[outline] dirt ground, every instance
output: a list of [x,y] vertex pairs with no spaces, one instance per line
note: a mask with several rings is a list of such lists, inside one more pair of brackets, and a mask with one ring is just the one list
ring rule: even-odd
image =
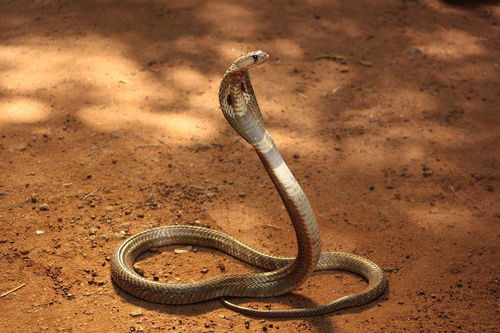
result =
[[[24,283],[22,288],[0,298],[0,331],[5,332],[485,332],[499,331],[499,125],[499,44],[500,6],[494,2],[443,2],[435,0],[325,1],[24,1],[4,0],[0,4],[0,294]],[[109,262],[111,254],[125,237],[159,225],[192,224],[224,231],[253,246],[278,255],[295,255],[293,232],[280,200],[253,150],[227,125],[218,107],[217,93],[220,77],[237,55],[258,48],[271,54],[269,62],[251,72],[254,88],[267,124],[281,152],[307,194],[319,220],[323,251],[347,251],[368,257],[386,270],[390,289],[377,302],[328,316],[287,320],[249,318],[227,310],[217,300],[184,306],[157,305],[138,300],[118,290],[110,280]],[[137,266],[150,278],[173,283],[256,270],[214,250],[198,248],[176,255],[173,247],[144,255]],[[260,300],[242,299],[237,302],[273,309],[321,304],[364,288],[363,280],[340,271],[315,275],[292,295]],[[321,55],[341,55],[335,59],[313,59]]]

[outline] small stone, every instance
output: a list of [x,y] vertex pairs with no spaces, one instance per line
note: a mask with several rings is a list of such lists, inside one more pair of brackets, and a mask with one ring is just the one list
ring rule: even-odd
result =
[[429,169],[431,168],[425,165],[422,165],[422,175],[425,177],[429,177],[433,175],[433,173],[431,169]]
[[122,239],[126,238],[127,232],[123,230],[122,231],[115,233],[114,236],[118,239]]
[[11,150],[15,150],[24,151],[26,150],[26,145],[20,144],[16,145],[11,146]]
[[250,327],[250,320],[246,319],[248,320],[245,320],[245,324],[244,324],[246,329],[249,329]]
[[490,185],[486,185],[485,188],[486,191],[490,192],[494,192],[495,190],[494,186]]
[[142,213],[140,213],[136,215],[138,216],[136,217],[140,218],[144,218],[144,214]]
[[132,317],[139,317],[143,315],[144,314],[140,311],[136,311],[138,312],[132,312],[128,314]]
[[301,156],[297,153],[293,154],[293,156],[294,159],[299,159],[300,157]]
[[416,56],[421,54],[423,52],[416,48],[414,49],[410,49],[408,52],[409,55],[412,56]]
[[43,230],[36,230],[35,233],[36,235],[40,235],[45,234],[45,231]]
[[200,270],[200,273],[204,274],[208,273],[209,270],[206,268],[204,268]]
[[49,208],[48,204],[44,203],[39,206],[40,211],[48,211],[49,209]]

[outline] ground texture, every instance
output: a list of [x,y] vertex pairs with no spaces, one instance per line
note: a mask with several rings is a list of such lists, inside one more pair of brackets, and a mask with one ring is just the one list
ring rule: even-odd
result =
[[[493,2],[446,3],[435,0],[333,1],[7,1],[0,2],[0,294],[24,283],[17,291],[0,298],[0,331],[7,332],[490,332],[498,331],[499,198],[499,42],[500,7]],[[261,48],[271,54],[269,62],[252,72],[253,83],[266,123],[283,155],[309,197],[320,223],[323,251],[346,251],[366,256],[382,266],[389,279],[389,290],[375,303],[324,317],[288,320],[248,318],[225,309],[217,300],[185,306],[158,305],[140,301],[118,290],[110,281],[109,260],[114,249],[127,236],[159,225],[190,224],[222,230],[251,245],[277,255],[295,255],[295,240],[285,211],[253,150],[230,129],[218,108],[217,91],[220,78],[233,59],[242,52]],[[143,256],[137,266],[150,278],[174,283],[255,269],[210,249],[194,248],[176,255],[172,246]],[[293,294],[259,301],[244,299],[238,301],[263,308],[286,308],[324,303],[363,288],[364,282],[355,276],[339,272],[317,274]],[[321,55],[336,56],[332,59],[314,59]]]

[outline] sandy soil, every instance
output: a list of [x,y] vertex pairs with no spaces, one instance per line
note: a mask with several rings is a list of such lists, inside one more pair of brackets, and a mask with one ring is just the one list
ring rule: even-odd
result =
[[[499,201],[499,39],[500,7],[493,2],[445,3],[436,0],[324,1],[22,1],[1,1],[0,7],[0,294],[25,282],[24,287],[0,299],[0,331],[5,332],[489,332],[499,331],[498,253],[500,208]],[[242,52],[261,48],[271,54],[270,62],[252,72],[253,84],[268,126],[289,165],[307,193],[320,223],[324,251],[348,251],[368,257],[383,267],[391,283],[388,292],[373,304],[318,318],[283,320],[248,318],[225,309],[218,301],[182,306],[157,305],[137,300],[115,288],[109,278],[109,255],[126,236],[157,226],[173,224],[202,225],[229,233],[244,242],[274,254],[295,255],[295,241],[285,211],[254,152],[228,126],[218,108],[217,91],[220,78],[233,59]],[[138,264],[146,276],[165,282],[191,281],[221,274],[256,271],[223,254],[201,248],[177,255],[168,247],[159,253],[147,253]],[[320,304],[363,288],[363,280],[341,272],[317,274],[292,295],[262,300],[240,300],[264,308],[284,308]],[[346,56],[345,60],[312,59],[323,54]]]

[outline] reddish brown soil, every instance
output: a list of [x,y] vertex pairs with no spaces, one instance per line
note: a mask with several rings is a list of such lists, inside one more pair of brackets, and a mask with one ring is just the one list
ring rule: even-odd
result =
[[[8,1],[0,3],[0,294],[25,282],[25,287],[0,299],[0,332],[493,332],[498,330],[499,155],[499,39],[500,7],[493,2],[445,3],[436,0],[334,1],[59,1]],[[253,84],[268,126],[289,165],[309,197],[320,224],[324,251],[346,251],[366,256],[382,266],[391,282],[387,293],[373,304],[317,318],[282,320],[248,318],[225,309],[217,300],[185,306],[156,305],[138,300],[116,289],[110,280],[109,257],[124,237],[156,226],[174,224],[198,224],[229,233],[244,242],[274,254],[294,256],[295,242],[290,224],[277,195],[252,149],[231,130],[218,109],[217,91],[220,78],[233,59],[243,51],[262,49],[272,54],[269,63],[253,71]],[[139,264],[146,276],[173,283],[254,270],[221,253],[205,249],[175,255],[170,247],[160,253],[148,253]],[[322,303],[363,288],[364,282],[351,274],[333,272],[316,275],[292,295],[262,300],[240,300],[267,308],[307,306]],[[323,54],[348,56],[344,61],[312,59]]]

